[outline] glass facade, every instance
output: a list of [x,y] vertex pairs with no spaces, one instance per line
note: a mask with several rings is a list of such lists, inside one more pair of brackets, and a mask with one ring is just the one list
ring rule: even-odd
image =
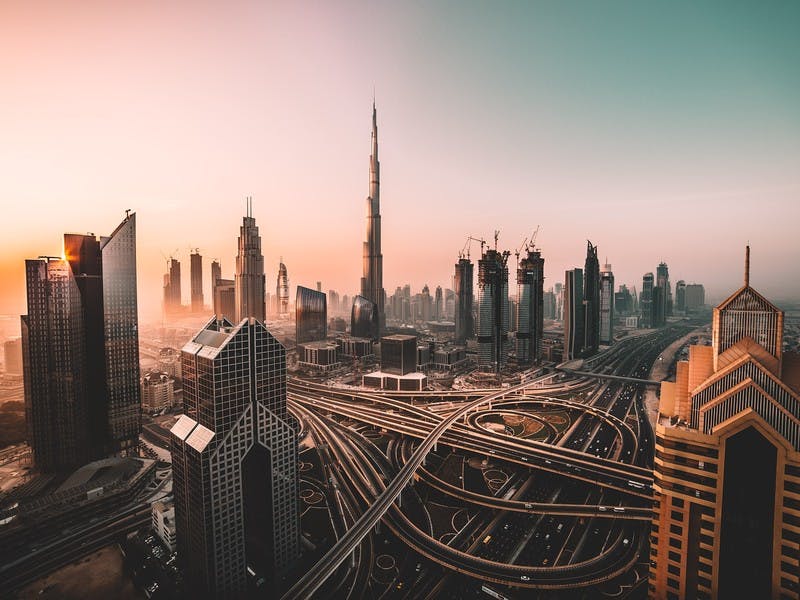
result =
[[377,339],[379,331],[379,316],[377,306],[366,298],[362,296],[356,296],[353,301],[351,316],[351,335],[354,337]]
[[490,249],[485,252],[479,263],[478,297],[479,307],[479,315],[477,336],[478,340],[478,354],[479,366],[483,368],[491,368],[497,371],[506,363],[508,348],[509,315],[508,304],[508,270],[506,264],[508,252],[503,253]]
[[42,471],[58,471],[137,446],[141,425],[136,277],[135,215],[128,215],[111,236],[98,239],[91,235],[66,234],[64,238],[65,260],[46,258],[26,261],[26,277],[28,293],[28,314],[22,317],[26,412],[29,436],[36,466]]
[[544,261],[539,251],[528,251],[527,256],[520,261],[517,272],[518,297],[516,345],[517,360],[520,365],[527,365],[540,360],[541,356],[541,345],[543,332],[544,302],[543,284],[544,280]]
[[141,402],[138,329],[136,254],[136,219],[133,213],[110,236],[101,238],[104,340],[105,350],[107,406],[107,438],[110,452],[117,452],[136,446],[141,429]]
[[299,556],[299,521],[297,501],[297,435],[290,423],[286,407],[286,360],[284,348],[261,323],[254,319],[244,319],[236,326],[214,319],[182,349],[184,381],[184,414],[171,430],[178,553],[183,564],[190,591],[203,597],[242,597],[248,589],[248,571],[255,573],[254,580],[263,577],[268,587],[281,577]]
[[393,335],[389,336],[384,336],[381,340],[381,371],[394,374],[401,375],[415,372],[417,365],[417,337],[408,335]]
[[460,258],[455,267],[454,289],[455,295],[455,342],[462,345],[466,344],[466,340],[473,337],[475,333],[475,326],[473,312],[473,276],[474,264],[467,258]]
[[327,298],[325,293],[298,285],[296,293],[296,340],[297,344],[314,341],[324,340],[327,336]]
[[583,272],[580,268],[566,271],[563,293],[564,350],[564,359],[572,359],[580,357],[583,352],[584,330]]

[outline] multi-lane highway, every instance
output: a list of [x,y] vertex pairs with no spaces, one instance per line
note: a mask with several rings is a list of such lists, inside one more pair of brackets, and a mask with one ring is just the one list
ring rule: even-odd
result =
[[[646,538],[646,529],[635,523],[649,520],[652,479],[649,461],[652,434],[643,417],[641,391],[648,382],[642,379],[662,349],[684,330],[675,328],[629,340],[594,360],[590,369],[617,376],[600,384],[586,376],[546,377],[503,389],[444,392],[391,393],[337,388],[293,380],[289,387],[290,403],[314,423],[317,434],[326,436],[326,448],[336,448],[337,466],[352,485],[351,494],[360,494],[367,509],[312,570],[285,594],[284,598],[310,597],[353,553],[382,519],[405,544],[449,571],[463,573],[480,580],[515,586],[556,589],[607,581],[632,567]],[[478,493],[442,480],[424,466],[427,457],[440,446],[481,456],[527,472],[518,487],[498,496]],[[404,492],[413,481],[494,516],[476,520],[480,525],[464,541],[462,550],[434,539],[406,515],[410,504],[420,500],[412,488]],[[475,415],[489,411],[534,412],[546,408],[560,408],[575,417],[568,431],[559,436],[556,444],[527,439],[481,427]],[[336,419],[345,419],[404,436],[404,443],[396,445],[396,464],[350,430],[341,431]]]

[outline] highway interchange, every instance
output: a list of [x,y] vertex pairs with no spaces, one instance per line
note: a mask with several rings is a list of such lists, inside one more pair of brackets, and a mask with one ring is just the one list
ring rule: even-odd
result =
[[[463,392],[393,393],[348,389],[292,380],[289,386],[289,407],[328,455],[327,503],[333,515],[342,497],[350,507],[361,507],[362,514],[331,549],[283,598],[306,598],[321,588],[320,595],[331,594],[327,579],[344,568],[358,573],[375,542],[370,538],[384,525],[420,559],[411,573],[397,573],[394,597],[441,597],[447,593],[448,578],[473,582],[467,591],[479,594],[487,584],[512,597],[514,590],[571,590],[601,585],[629,590],[643,582],[633,571],[647,542],[652,488],[652,432],[642,406],[644,379],[664,348],[690,330],[685,327],[674,327],[626,340],[592,361],[590,368],[600,375],[620,375],[620,379],[569,374],[544,383],[535,380],[503,389]],[[480,427],[475,416],[491,412],[535,414],[555,407],[575,416],[568,429],[546,443]],[[481,460],[485,468],[501,469],[510,476],[497,491],[480,493],[437,476],[435,469],[426,467],[453,453]],[[437,539],[424,501],[432,492],[467,508],[472,518],[447,542]],[[394,440],[383,450],[374,443],[377,434]]]

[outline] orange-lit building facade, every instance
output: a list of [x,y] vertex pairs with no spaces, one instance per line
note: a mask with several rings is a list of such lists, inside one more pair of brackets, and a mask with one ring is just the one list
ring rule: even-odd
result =
[[656,433],[654,516],[651,529],[650,597],[659,599],[708,598],[797,598],[800,549],[800,355],[782,351],[784,313],[749,286],[749,251],[748,247],[744,285],[713,311],[712,346],[691,346],[688,361],[678,362],[675,382],[662,382],[659,422]]

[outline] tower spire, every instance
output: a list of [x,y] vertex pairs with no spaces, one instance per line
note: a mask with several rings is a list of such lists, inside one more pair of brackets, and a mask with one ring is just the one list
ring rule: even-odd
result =
[[746,247],[745,260],[744,283],[745,286],[749,286],[750,261],[750,248],[749,243]]

